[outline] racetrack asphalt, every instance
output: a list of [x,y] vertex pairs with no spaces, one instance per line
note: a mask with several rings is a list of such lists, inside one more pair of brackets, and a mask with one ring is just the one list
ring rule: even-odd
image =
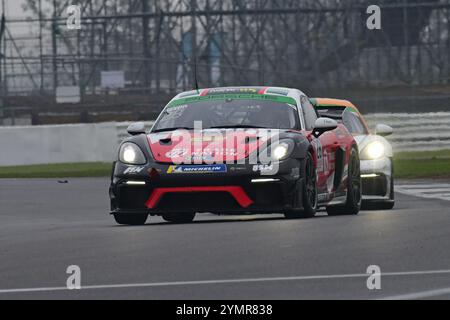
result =
[[[249,216],[215,216],[201,213],[192,224],[168,224],[158,217],[150,217],[146,225],[137,227],[117,226],[108,212],[108,179],[68,179],[68,183],[59,183],[54,179],[0,180],[0,299],[261,299],[315,299],[450,298],[450,202],[398,194],[396,208],[390,211],[363,211],[357,216],[328,217],[324,212],[311,219],[287,220],[281,215]],[[82,290],[65,290],[68,265],[78,265],[81,269]],[[371,264],[381,268],[381,290],[368,290],[366,271]],[[27,289],[22,292],[14,292],[13,289]]]

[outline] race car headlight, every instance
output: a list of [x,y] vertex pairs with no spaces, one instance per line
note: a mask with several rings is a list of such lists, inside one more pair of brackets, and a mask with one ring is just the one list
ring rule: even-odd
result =
[[277,160],[281,160],[281,159],[285,158],[288,152],[288,146],[284,144],[279,144],[281,145],[276,146],[273,151],[272,154],[273,158]]
[[141,165],[146,163],[146,159],[142,151],[136,144],[132,143],[125,143],[120,147],[119,156],[119,160],[124,163],[126,164]]
[[288,140],[280,140],[280,142],[275,144],[271,146],[271,158],[274,160],[278,161],[283,160],[289,157],[292,152],[294,148],[294,144],[292,141]]
[[365,147],[361,155],[361,159],[364,160],[373,160],[378,159],[384,156],[385,154],[385,149],[384,145],[380,142],[378,141],[374,141],[369,144],[369,145]]

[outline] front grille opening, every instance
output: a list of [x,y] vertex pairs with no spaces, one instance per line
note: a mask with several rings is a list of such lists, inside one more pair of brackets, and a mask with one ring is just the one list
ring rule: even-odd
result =
[[255,204],[259,206],[280,205],[283,203],[283,194],[281,189],[280,184],[275,184],[269,183],[265,184],[261,183],[262,184],[254,184],[246,190],[249,196],[255,203]]
[[222,210],[222,211],[233,210],[241,208],[234,198],[227,192],[190,192],[186,193],[168,193],[163,196],[157,205],[157,209],[162,210],[194,211],[196,212]]
[[387,192],[387,179],[383,174],[382,176],[367,178],[363,178],[362,181],[362,191],[363,195],[374,196],[385,196]]

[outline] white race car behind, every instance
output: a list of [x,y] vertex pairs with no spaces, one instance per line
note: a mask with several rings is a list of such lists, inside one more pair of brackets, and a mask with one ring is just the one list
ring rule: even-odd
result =
[[346,127],[354,136],[359,148],[361,163],[361,170],[363,201],[363,208],[372,209],[392,209],[395,203],[394,196],[394,179],[393,152],[391,144],[387,141],[385,137],[393,133],[393,129],[389,126],[382,124],[377,125],[373,134],[370,131],[367,124],[358,109],[351,102],[344,100],[320,98],[310,99],[317,111],[323,117],[328,117],[342,122]]

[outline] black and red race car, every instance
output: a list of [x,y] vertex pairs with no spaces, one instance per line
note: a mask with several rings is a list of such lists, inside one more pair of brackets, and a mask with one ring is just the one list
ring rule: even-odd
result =
[[353,137],[344,126],[329,118],[320,118],[306,95],[299,90],[274,87],[227,87],[184,92],[172,99],[162,112],[149,133],[145,132],[144,123],[133,123],[127,130],[132,135],[121,144],[117,160],[114,164],[110,189],[111,211],[118,224],[140,225],[145,223],[149,215],[159,215],[169,222],[191,222],[199,211],[220,214],[246,214],[283,213],[288,218],[313,217],[319,207],[325,207],[329,215],[358,214],[361,204],[361,183],[358,147]]

